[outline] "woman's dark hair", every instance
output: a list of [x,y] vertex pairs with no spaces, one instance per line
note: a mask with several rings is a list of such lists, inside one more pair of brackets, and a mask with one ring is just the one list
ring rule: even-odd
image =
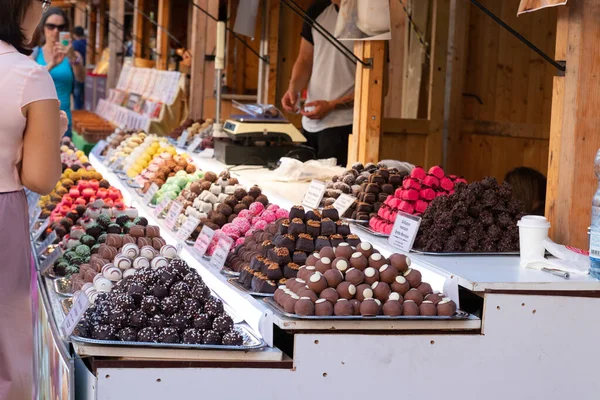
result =
[[529,214],[538,215],[544,215],[545,211],[545,201],[547,185],[547,178],[541,173],[534,169],[526,167],[518,167],[511,171],[506,175],[505,179],[512,187],[514,198],[521,200],[525,207],[525,211]]
[[8,43],[14,47],[21,53],[27,55],[31,54],[32,50],[27,47],[26,39],[21,29],[21,24],[23,21],[26,13],[33,0],[2,0],[2,10],[0,13],[0,40]]
[[66,13],[61,9],[57,7],[50,7],[44,14],[41,21],[39,26],[40,38],[40,46],[44,46],[46,39],[44,33],[44,27],[48,18],[54,15],[58,15],[62,17],[65,22],[66,29],[68,30],[69,26],[69,19]]

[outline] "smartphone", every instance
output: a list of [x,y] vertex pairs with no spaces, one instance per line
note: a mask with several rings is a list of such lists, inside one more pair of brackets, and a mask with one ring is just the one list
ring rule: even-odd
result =
[[70,32],[60,32],[59,35],[59,42],[60,42],[62,46],[67,47],[71,44],[71,36]]

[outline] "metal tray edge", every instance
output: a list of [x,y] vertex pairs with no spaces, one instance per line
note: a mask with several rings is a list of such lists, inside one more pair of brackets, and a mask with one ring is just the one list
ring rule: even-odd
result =
[[271,298],[275,295],[273,294],[269,294],[250,291],[238,282],[238,278],[228,278],[227,280],[231,285],[244,292],[245,293],[249,294],[252,296],[267,298]]

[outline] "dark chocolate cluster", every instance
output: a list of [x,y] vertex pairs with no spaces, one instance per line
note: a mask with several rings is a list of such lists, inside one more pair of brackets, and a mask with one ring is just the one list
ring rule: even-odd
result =
[[388,196],[392,195],[397,188],[401,186],[404,178],[408,174],[405,172],[399,172],[395,169],[389,169],[381,163],[377,164],[369,163],[363,166],[363,163],[356,163],[341,176],[334,176],[331,181],[326,181],[327,187],[322,203],[323,206],[332,205],[341,194],[350,194],[357,198],[357,201],[348,209],[343,217],[359,220],[367,221],[376,214],[379,209]]
[[246,238],[244,245],[240,246],[228,259],[227,265],[236,271],[240,272],[239,282],[253,291],[263,293],[274,293],[278,284],[284,284],[286,279],[295,278],[301,266],[305,265],[308,255],[325,247],[334,247],[343,242],[355,246],[361,242],[358,236],[352,234],[348,224],[340,220],[337,210],[331,206],[327,206],[321,211],[305,211],[302,206],[294,206],[290,211],[288,219],[280,220],[268,226],[265,231],[258,231]]
[[519,233],[516,222],[524,215],[524,208],[520,201],[512,198],[512,189],[508,183],[498,184],[495,178],[488,177],[481,181],[468,184],[458,184],[454,195],[438,197],[432,201],[423,216],[419,232],[414,246],[417,250],[432,252],[512,252],[519,251]]
[[180,259],[174,259],[165,267],[143,269],[117,283],[111,292],[100,293],[95,302],[87,311],[75,330],[78,335],[99,340],[117,340],[134,342],[227,345],[243,345],[243,337],[235,328],[231,318],[224,310],[222,301],[212,296],[210,291],[196,271],[188,266],[186,262]]

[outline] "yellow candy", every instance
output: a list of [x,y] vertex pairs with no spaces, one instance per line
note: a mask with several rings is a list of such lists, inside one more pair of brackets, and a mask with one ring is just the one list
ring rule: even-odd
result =
[[78,157],[84,156],[86,154],[83,151],[79,150],[78,149],[75,153],[77,156]]

